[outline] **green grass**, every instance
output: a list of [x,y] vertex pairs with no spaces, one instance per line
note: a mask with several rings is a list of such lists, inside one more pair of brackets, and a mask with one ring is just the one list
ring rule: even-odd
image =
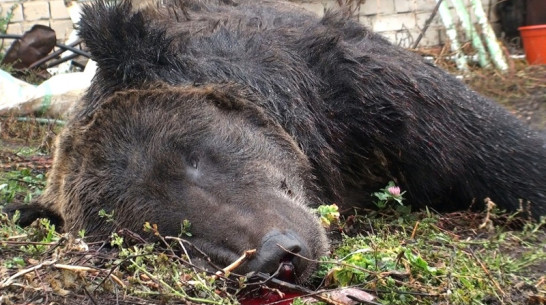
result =
[[45,185],[45,176],[42,172],[26,169],[15,170],[4,172],[0,172],[0,203],[10,203],[16,200],[27,203],[31,202],[33,198],[35,198],[40,195]]
[[[486,214],[458,213],[443,215],[426,212],[411,212],[407,209],[400,209],[398,203],[394,202],[377,211],[368,211],[341,221],[337,219],[337,210],[331,206],[320,208],[322,218],[327,218],[334,230],[341,235],[330,256],[325,258],[314,276],[312,290],[322,282],[320,289],[338,289],[342,287],[356,287],[376,296],[376,303],[385,304],[526,304],[538,298],[544,300],[546,286],[543,271],[546,266],[546,235],[544,231],[545,222],[519,221],[509,215],[491,214],[491,226],[480,229],[479,225]],[[3,214],[0,218],[0,282],[4,282],[18,271],[39,267],[23,276],[14,278],[11,285],[0,289],[13,303],[25,301],[22,292],[26,290],[25,298],[37,294],[45,286],[50,299],[59,301],[68,295],[74,302],[91,291],[97,300],[122,293],[137,302],[144,300],[154,303],[190,302],[200,304],[237,304],[236,293],[245,287],[245,278],[218,278],[192,265],[189,257],[184,254],[189,245],[181,243],[179,238],[168,239],[157,234],[161,242],[129,245],[123,236],[114,233],[109,242],[112,248],[106,249],[103,244],[89,244],[69,236],[57,234],[47,220],[43,220],[28,228],[21,228]],[[17,170],[2,174],[2,193],[1,201],[6,202],[15,198],[28,198],[38,195],[43,185],[43,176],[34,174],[28,170]],[[509,229],[515,222],[520,227],[516,230]],[[147,225],[147,229],[155,232],[154,226]]]
[[[517,285],[536,287],[545,276],[534,271],[533,266],[546,267],[546,241],[544,231],[544,223],[526,223],[521,230],[511,231],[501,226],[488,230],[479,230],[470,223],[469,227],[445,229],[449,217],[434,214],[414,213],[405,217],[361,217],[360,221],[368,225],[367,232],[350,237],[345,235],[332,256],[335,262],[322,265],[321,273],[326,275],[326,281],[335,286],[357,286],[371,292],[376,292],[383,304],[487,304],[494,302],[501,304],[521,304],[520,295],[524,293],[513,288]],[[544,295],[544,283],[535,291]]]

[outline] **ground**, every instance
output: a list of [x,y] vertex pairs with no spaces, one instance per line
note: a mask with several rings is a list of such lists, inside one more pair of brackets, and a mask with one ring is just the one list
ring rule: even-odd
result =
[[[310,290],[323,289],[323,293],[314,299],[305,298],[294,303],[319,302],[334,304],[355,304],[334,294],[339,291],[359,296],[362,304],[546,304],[546,243],[545,220],[537,222],[498,212],[437,214],[433,211],[412,211],[383,196],[387,208],[371,211],[356,210],[354,216],[339,220],[335,216],[335,207],[326,207],[320,212],[326,225],[331,221],[332,254],[326,258],[310,283],[293,286],[270,282],[266,285],[249,284],[244,277],[216,277],[196,269],[184,254],[184,248],[192,245],[183,242],[183,236],[175,238],[164,237],[161,244],[147,244],[128,232],[122,232],[103,243],[86,244],[75,237],[56,234],[47,222],[41,221],[26,229],[19,228],[4,215],[0,216],[0,304],[48,304],[55,302],[62,304],[207,304],[263,304],[279,298],[274,289],[306,296]],[[42,191],[50,164],[52,140],[61,127],[13,116],[0,118],[0,206],[10,202],[29,202]],[[546,131],[546,66],[529,66],[516,61],[508,74],[476,69],[465,81],[476,90],[497,100],[534,128]],[[338,288],[355,287],[357,291]],[[127,240],[138,244],[128,246]],[[369,296],[375,300],[362,300]],[[388,193],[384,188],[379,194]]]

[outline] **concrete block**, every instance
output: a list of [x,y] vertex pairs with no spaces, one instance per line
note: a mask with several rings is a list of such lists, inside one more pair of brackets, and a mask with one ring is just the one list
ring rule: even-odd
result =
[[33,1],[29,2],[23,2],[23,12],[25,21],[30,21],[41,20],[50,18],[49,9],[49,3],[46,1]]
[[326,0],[322,2],[325,8],[325,10],[334,9],[335,9],[339,8],[339,4],[338,4],[337,0]]
[[416,25],[415,16],[411,13],[404,13],[402,14],[397,14],[385,15],[377,16],[373,24],[373,31],[378,32],[396,31],[404,29],[413,29]]
[[400,13],[407,12],[415,12],[432,11],[432,10],[436,4],[436,0],[395,0],[394,4],[395,6],[396,12]]
[[[423,12],[421,13],[415,13],[415,18],[416,26],[418,29],[422,29],[427,21],[431,15],[431,12]],[[434,26],[438,26],[442,25],[442,23],[439,14],[436,14],[432,21],[430,25],[430,27]]]
[[378,16],[371,15],[373,16],[366,16],[363,15],[359,16],[359,22],[369,29],[373,30],[373,25],[378,17]]
[[[437,46],[437,45],[441,44],[440,31],[440,26],[430,26],[427,30],[425,34],[420,41],[417,47]],[[415,42],[419,35],[421,31],[421,29],[412,31],[412,35],[414,39],[412,43]]]
[[316,14],[317,16],[322,17],[324,14],[325,8],[323,4],[321,3],[303,3],[299,5],[306,10]]
[[[384,37],[385,37],[392,43],[403,48],[412,48],[420,33],[420,31],[413,29],[401,29],[403,30],[380,32],[379,34]],[[420,41],[418,47],[439,45],[439,40],[438,35],[436,29],[430,29],[431,31],[427,31],[424,37]]]
[[56,34],[56,37],[58,41],[65,42],[68,38],[70,34],[74,29],[74,25],[70,19],[67,19],[63,20],[52,20],[50,23],[50,27],[55,30]]
[[[23,25],[20,23],[10,23],[7,28],[6,33],[8,34],[17,35],[21,35],[24,33],[23,29]],[[9,47],[10,44],[11,46],[12,40],[5,40],[4,43],[4,47]]]
[[360,8],[360,14],[363,15],[386,14],[391,14],[395,13],[394,2],[394,0],[367,0]]
[[67,9],[65,5],[63,0],[54,0],[56,1],[52,1],[48,4],[50,5],[50,10],[51,18],[54,19],[69,19],[70,17]]
[[10,22],[19,22],[23,21],[23,12],[21,4],[12,2],[1,2],[0,5],[0,9],[1,7],[0,13],[2,17],[6,17],[7,13],[13,8],[12,13],[13,14],[10,20]]
[[387,39],[390,42],[394,44],[396,39],[394,32],[390,31],[386,32],[384,32],[376,33],[383,37]]
[[33,26],[38,24],[50,27],[49,20],[37,20],[35,21],[26,21],[22,23],[23,25],[23,29],[25,32],[30,30]]

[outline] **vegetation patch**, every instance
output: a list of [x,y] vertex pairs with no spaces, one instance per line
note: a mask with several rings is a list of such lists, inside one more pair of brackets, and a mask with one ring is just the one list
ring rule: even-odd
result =
[[[188,232],[175,237],[162,237],[153,224],[146,224],[146,228],[160,240],[155,243],[146,242],[133,232],[121,231],[113,234],[109,240],[89,244],[85,242],[85,231],[76,236],[57,233],[47,220],[41,219],[28,228],[21,228],[14,223],[18,215],[10,219],[4,213],[0,217],[0,278],[1,304],[68,302],[75,304],[104,304],[116,302],[127,304],[238,304],[241,297],[253,293],[297,293],[300,298],[293,304],[358,304],[331,296],[348,288],[376,297],[365,304],[544,304],[546,298],[546,234],[544,230],[545,220],[537,222],[493,211],[489,213],[461,212],[441,215],[430,211],[412,212],[395,200],[375,212],[358,210],[354,215],[340,220],[335,206],[320,207],[321,217],[329,220],[333,241],[331,255],[324,258],[311,282],[303,286],[275,281],[257,281],[251,276],[237,275],[236,271],[225,274],[201,269],[186,253],[193,246],[184,238],[189,237]],[[0,202],[29,201],[43,186],[43,176],[28,169],[18,169],[2,173]],[[375,197],[386,198],[392,195],[392,185],[382,189]],[[249,297],[242,297],[244,304],[267,304],[249,302]]]

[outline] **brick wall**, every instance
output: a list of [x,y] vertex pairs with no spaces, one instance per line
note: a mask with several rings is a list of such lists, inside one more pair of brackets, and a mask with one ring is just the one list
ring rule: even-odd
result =
[[[359,15],[359,21],[374,31],[384,36],[394,43],[406,47],[413,45],[425,23],[431,14],[436,4],[436,0],[365,0],[358,9]],[[440,45],[446,42],[445,31],[442,23],[437,14],[424,36],[420,42],[419,46],[431,46]],[[302,7],[319,15],[322,15],[326,9],[336,5],[337,1],[333,0],[311,0],[301,4]],[[496,18],[492,12],[494,3],[498,0],[482,0],[483,6],[490,19],[491,22],[496,22]],[[444,0],[448,5],[453,13],[454,22],[459,22],[450,1]],[[464,0],[465,4],[470,5],[469,0]],[[292,0],[297,3],[303,1],[297,0]]]
[[30,0],[24,1],[4,0],[0,0],[0,16],[5,17],[8,11],[13,7],[13,16],[8,26],[7,31],[8,34],[21,34],[29,29],[35,24],[40,24],[52,27],[56,31],[57,39],[64,42],[73,28],[73,25],[63,0]]
[[[392,42],[405,47],[411,46],[417,37],[436,4],[436,0],[366,0],[358,9],[360,22],[386,37]],[[1,13],[3,17],[11,6],[15,6],[14,14],[8,29],[8,33],[20,34],[29,29],[36,23],[50,26],[56,31],[58,40],[64,41],[73,28],[68,12],[62,0],[28,0],[24,1],[8,0],[0,0]],[[443,44],[446,40],[442,25],[437,15],[420,43],[420,46],[431,46]],[[297,3],[306,9],[323,16],[325,9],[336,6],[337,0],[292,0],[292,2]],[[491,10],[491,3],[498,0],[482,0],[486,11]],[[450,4],[450,0],[443,0]]]

